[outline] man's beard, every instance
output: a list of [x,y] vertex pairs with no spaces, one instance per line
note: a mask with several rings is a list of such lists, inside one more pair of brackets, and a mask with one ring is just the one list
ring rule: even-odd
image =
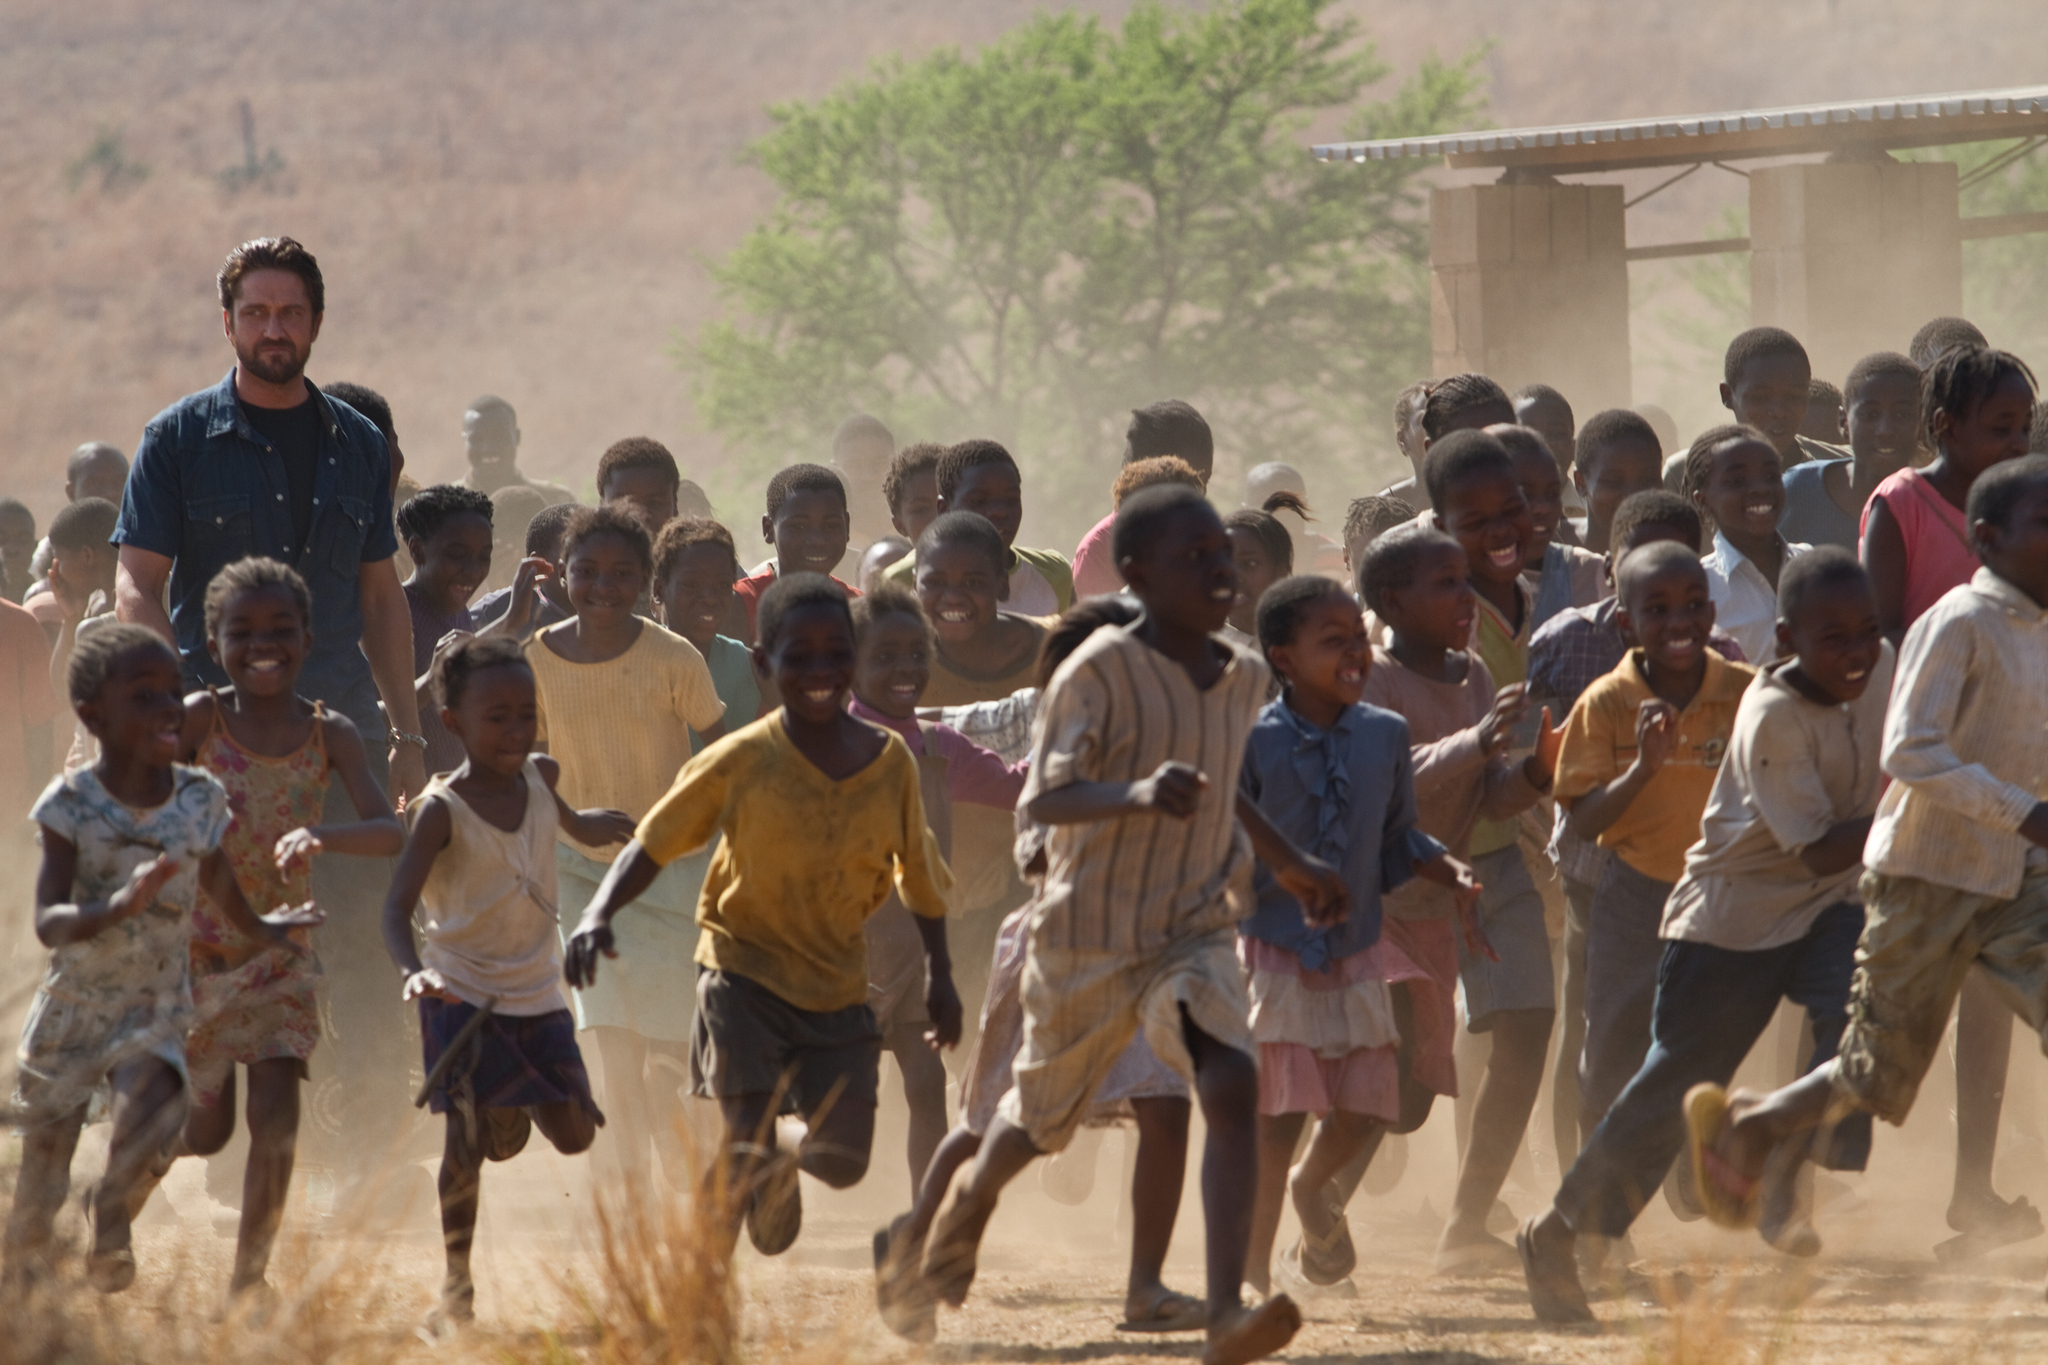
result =
[[[302,377],[307,357],[290,343],[279,344],[265,341],[247,350],[237,349],[238,363],[251,375],[267,383],[280,385],[289,383]],[[284,349],[289,349],[289,356],[284,354]]]

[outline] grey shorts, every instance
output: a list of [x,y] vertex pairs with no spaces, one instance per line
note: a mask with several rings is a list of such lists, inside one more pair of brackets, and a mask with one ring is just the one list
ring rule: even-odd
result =
[[1499,958],[1495,963],[1468,953],[1459,934],[1459,972],[1466,1004],[1467,1027],[1470,1032],[1490,1032],[1494,1013],[1509,1010],[1555,1010],[1556,1001],[1555,977],[1543,902],[1517,844],[1493,852],[1473,857],[1472,864],[1482,889],[1477,909],[1480,926]]
[[800,1009],[753,980],[698,965],[697,1004],[691,1051],[693,1093],[714,1100],[784,1092],[783,1109],[809,1117],[829,1103],[857,1103],[872,1107],[877,1103],[881,1036],[872,1010],[866,1002],[826,1013]]

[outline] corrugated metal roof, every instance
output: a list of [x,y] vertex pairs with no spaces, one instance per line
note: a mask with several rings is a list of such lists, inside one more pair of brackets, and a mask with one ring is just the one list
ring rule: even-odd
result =
[[1583,171],[1824,151],[1860,144],[1881,148],[1922,146],[2048,133],[2048,85],[2013,89],[1820,104],[1724,113],[1460,133],[1427,137],[1315,145],[1312,152],[1319,161],[1362,161],[1443,157],[1451,167],[1532,166],[1554,171]]

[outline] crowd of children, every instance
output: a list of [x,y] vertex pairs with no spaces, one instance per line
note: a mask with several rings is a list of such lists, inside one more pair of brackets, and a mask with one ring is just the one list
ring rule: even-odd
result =
[[[109,446],[80,447],[47,540],[2,503],[0,793],[40,829],[34,930],[52,953],[18,1049],[23,1162],[4,1244],[7,1293],[47,1280],[72,1153],[88,1118],[112,1118],[109,1165],[90,1197],[89,1280],[113,1292],[135,1276],[130,1225],[177,1156],[216,1154],[233,1134],[239,1065],[251,1138],[231,1295],[261,1290],[289,1188],[308,1060],[321,1038],[313,860],[396,855],[382,927],[423,1043],[424,1101],[448,1123],[438,1186],[448,1265],[436,1322],[466,1321],[482,1168],[541,1134],[565,1154],[599,1148],[629,1198],[688,1196],[693,1096],[715,1103],[730,1236],[774,1256],[801,1233],[800,1173],[843,1189],[868,1171],[884,1053],[902,1076],[915,1206],[874,1235],[877,1306],[892,1330],[924,1342],[973,1286],[981,1237],[1006,1185],[1094,1124],[1137,1123],[1127,1330],[1204,1330],[1214,1365],[1270,1355],[1300,1327],[1294,1295],[1342,1293],[1361,1261],[1345,1208],[1383,1149],[1457,1096],[1460,1158],[1435,1268],[1451,1276],[1522,1272],[1539,1319],[1589,1321],[1586,1288],[1654,1192],[1797,1256],[1819,1251],[1801,1166],[1861,1169],[1877,1116],[1900,1122],[1960,1000],[1955,1228],[1989,1246],[2040,1233],[2039,1215],[1989,1182],[2012,1012],[2048,1032],[2047,802],[2048,458],[2027,455],[2037,396],[2032,372],[1954,318],[1822,385],[1790,333],[1752,328],[1729,345],[1719,396],[1734,417],[1677,452],[1649,414],[1613,409],[1578,422],[1565,394],[1467,373],[1402,391],[1393,428],[1414,477],[1348,505],[1340,542],[1318,534],[1298,471],[1262,464],[1227,517],[1207,500],[1215,443],[1198,411],[1178,399],[1134,410],[1109,512],[1068,556],[1020,546],[1026,476],[995,440],[904,446],[874,417],[848,419],[826,464],[792,464],[769,481],[756,567],[658,442],[634,437],[604,451],[590,508],[531,486],[414,488],[396,511],[430,784],[397,815],[351,722],[296,689],[315,626],[305,582],[273,559],[232,563],[206,591],[206,641],[229,686],[190,692],[160,638],[115,618],[110,544],[127,462]],[[1549,1072],[1561,1187],[1509,1245],[1496,1218]],[[1163,1280],[1194,1106],[1203,1112],[1204,1296]],[[1724,1088],[1787,1000],[1812,1024],[1802,1075],[1764,1096]],[[945,1052],[966,1040],[959,1117],[949,1121]],[[357,818],[326,813],[337,778]]]

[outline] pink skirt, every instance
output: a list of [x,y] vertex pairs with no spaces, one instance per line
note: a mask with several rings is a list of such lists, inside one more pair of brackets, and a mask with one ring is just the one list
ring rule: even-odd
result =
[[1458,979],[1458,932],[1455,919],[1403,920],[1388,916],[1382,920],[1382,944],[1396,947],[1420,973],[1405,983],[1412,1005],[1412,1078],[1436,1094],[1454,1098],[1458,1092],[1454,1050],[1457,1028],[1455,996]]
[[1399,1117],[1398,1033],[1388,983],[1425,977],[1400,949],[1384,941],[1316,972],[1305,969],[1296,955],[1258,939],[1244,938],[1239,945],[1250,980],[1252,1032],[1259,1046],[1260,1114],[1272,1115],[1302,1113],[1325,1115],[1339,1109],[1392,1122]]

